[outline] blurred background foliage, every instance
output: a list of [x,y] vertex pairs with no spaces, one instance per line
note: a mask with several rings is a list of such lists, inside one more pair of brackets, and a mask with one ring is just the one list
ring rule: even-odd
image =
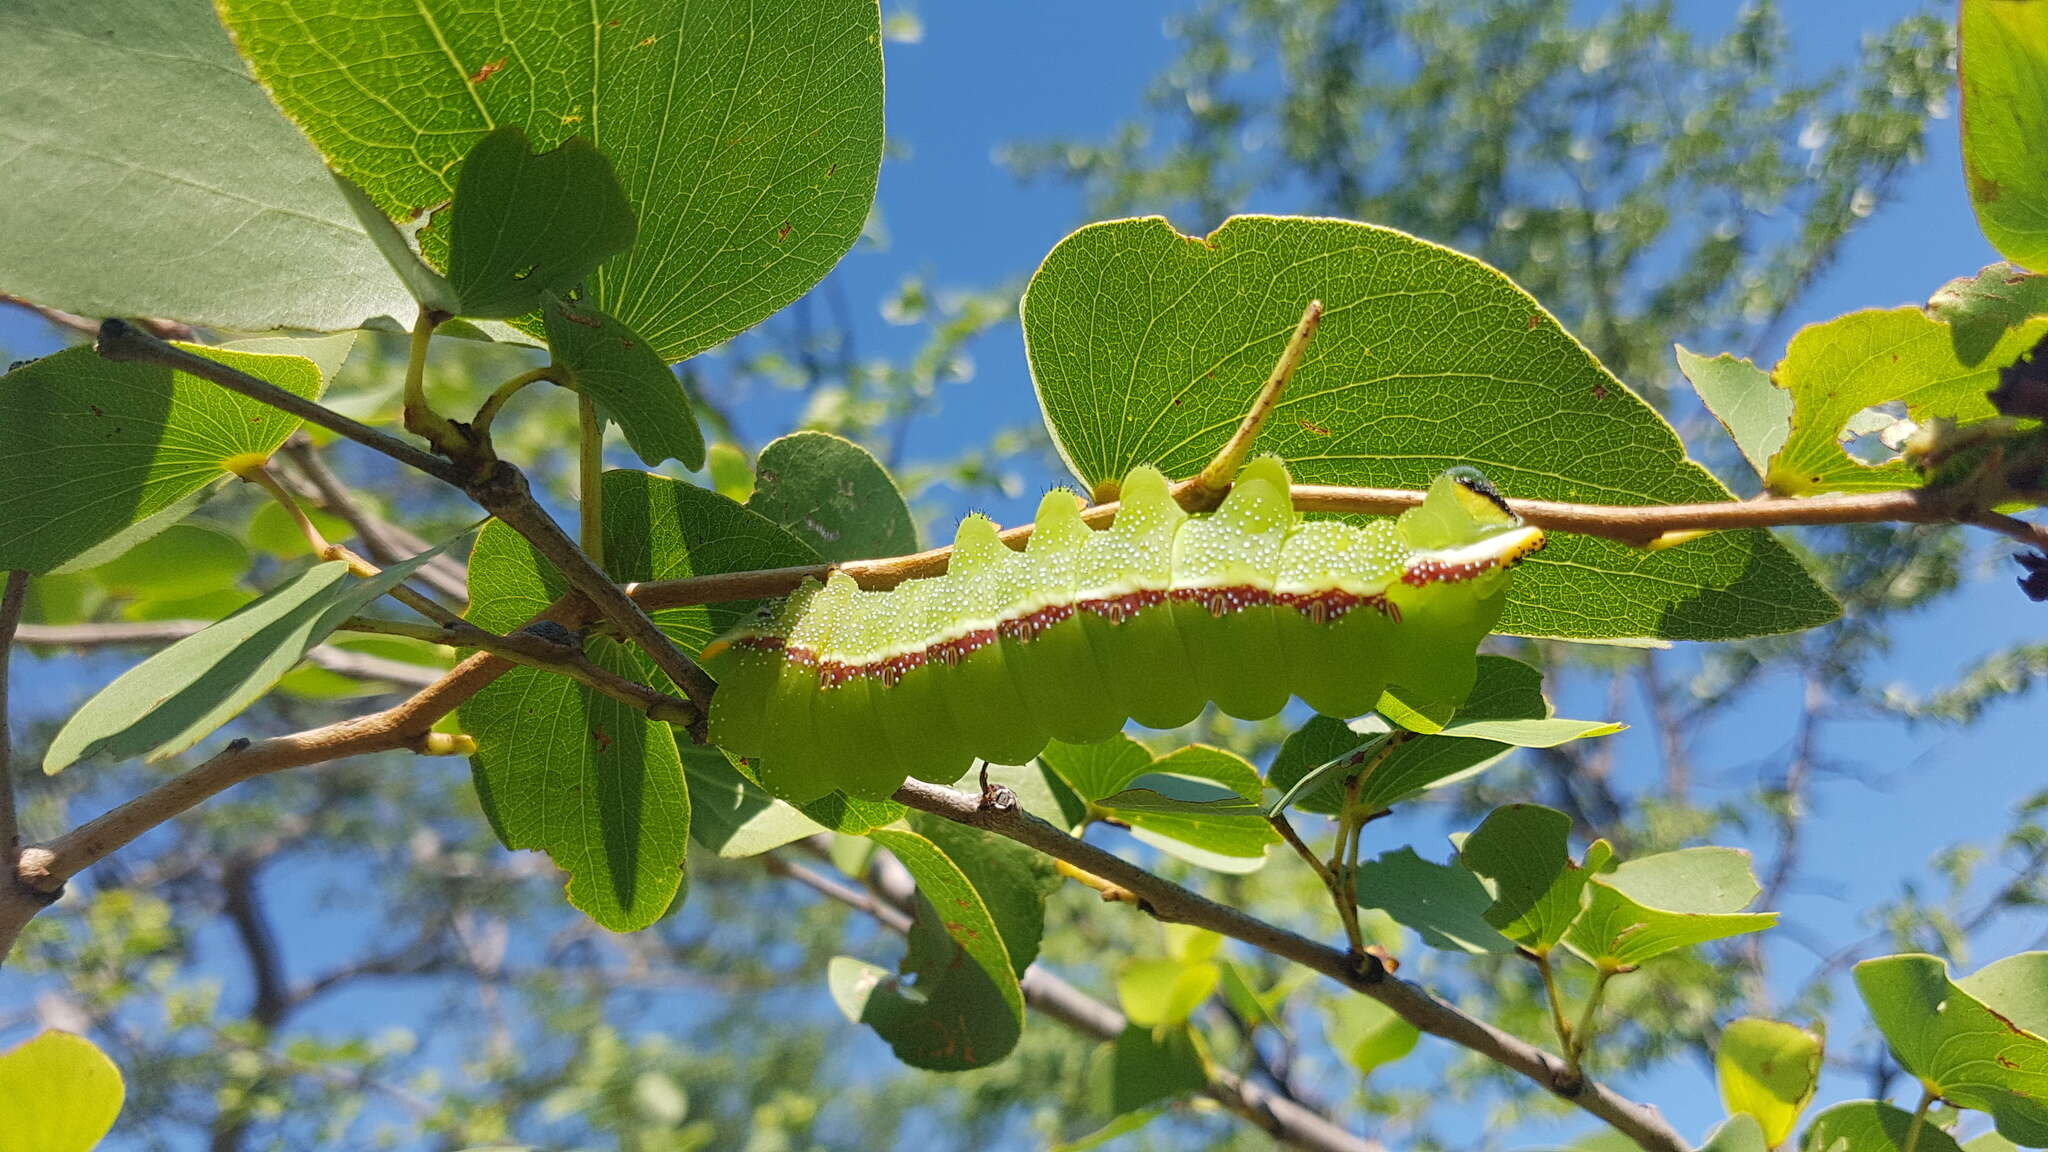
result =
[[[900,1067],[823,994],[824,961],[838,951],[890,963],[902,944],[869,920],[762,867],[698,852],[688,905],[644,934],[610,936],[565,907],[545,859],[496,846],[457,761],[361,760],[248,783],[96,868],[26,934],[0,1000],[0,1036],[37,1024],[91,1032],[126,1071],[132,1095],[112,1146],[139,1149],[457,1148],[495,1144],[642,1152],[1040,1146],[1101,1124],[1099,1045],[1034,1015],[1017,1052],[994,1068],[943,1077]],[[1770,4],[1748,6],[1703,40],[1664,5],[1585,6],[1555,0],[1204,0],[1168,18],[1176,55],[1128,118],[1084,139],[1008,141],[1000,154],[1021,179],[1078,186],[1089,218],[1161,211],[1196,232],[1239,210],[1308,211],[1384,223],[1486,258],[1540,298],[1612,368],[1664,408],[1711,466],[1735,460],[1693,404],[1672,392],[1671,343],[1774,356],[1789,311],[1827,270],[1856,224],[1887,207],[1953,92],[1952,30],[1931,12],[1870,34],[1856,66],[1810,75]],[[1720,837],[1758,845],[1765,900],[1849,866],[1807,852],[1815,778],[1864,772],[1832,750],[1833,727],[1846,715],[1968,724],[2048,668],[2039,643],[1993,654],[1943,691],[1907,698],[1867,675],[1900,619],[1955,596],[1981,557],[1952,529],[1861,527],[1800,537],[1847,610],[1840,623],[1806,634],[1683,652],[1503,642],[1550,669],[1552,697],[1637,724],[1649,738],[1529,752],[1372,830],[1383,847],[1470,827],[1494,803],[1541,799],[1632,855]],[[879,304],[883,320],[921,335],[906,356],[863,351],[843,271],[768,324],[680,368],[717,444],[707,483],[743,489],[754,452],[740,412],[773,401],[796,427],[833,431],[869,446],[939,533],[966,504],[1059,475],[1041,427],[985,428],[942,458],[906,458],[907,432],[951,403],[957,426],[977,354],[1013,356],[1021,269],[971,291],[914,276]],[[1818,939],[1788,953],[1748,940],[1670,956],[1614,987],[1596,1072],[1707,1064],[1716,1021],[1750,1010],[1798,1020],[1827,1013],[1853,960],[1884,950],[1925,949],[1967,965],[1975,938],[2038,939],[2048,887],[2048,791],[1929,863],[1920,882],[1864,914],[1865,939]],[[1558,1107],[1482,1061],[1429,1048],[1415,1074],[1360,1076],[1330,1039],[1328,989],[1287,983],[1287,1030],[1256,1033],[1219,999],[1196,1017],[1216,1057],[1399,1148],[1526,1144]],[[1043,964],[1108,999],[1118,961],[1151,949],[1156,931],[1071,884],[1050,901]],[[1540,1043],[1549,1025],[1535,974],[1513,959],[1445,961],[1389,930],[1383,943],[1455,1003]],[[181,767],[177,762],[21,778],[28,834],[66,827]],[[569,498],[575,418],[566,392],[530,389],[498,445]],[[1326,937],[1336,926],[1317,878],[1287,860],[1250,876],[1196,878],[1221,898]],[[249,718],[250,735],[294,730],[342,715],[350,699],[404,682],[344,671],[304,677]],[[183,616],[107,576],[44,586],[30,619],[51,625]],[[466,523],[466,508],[379,471],[343,472],[365,503],[431,540]],[[351,415],[394,419],[404,352],[394,338],[364,335],[334,398]],[[445,342],[429,386],[465,410],[530,361],[517,349]],[[74,667],[15,733],[23,748],[41,748],[71,699],[133,658],[117,648],[78,657],[43,648],[28,675]],[[1183,1107],[1119,1147],[1253,1149],[1267,1139],[1216,1108]],[[1738,764],[1707,760],[1695,738],[1761,689],[1797,694],[1788,730],[1752,733]],[[1288,728],[1214,720],[1151,743],[1199,737],[1265,762]],[[1867,1036],[1838,1035],[1830,1059],[1879,1095],[1897,1074]],[[261,554],[266,533],[255,496],[210,505],[208,521]],[[788,849],[812,868],[866,869],[852,844]],[[431,670],[445,653],[383,649],[373,654]],[[917,13],[896,10],[891,34],[914,39]],[[1702,797],[1703,777],[1752,782]],[[886,244],[886,196],[866,243]],[[1289,975],[1251,961],[1261,989]]]

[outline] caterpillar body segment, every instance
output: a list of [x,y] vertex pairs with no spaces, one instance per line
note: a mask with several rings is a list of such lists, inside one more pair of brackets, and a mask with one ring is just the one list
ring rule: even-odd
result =
[[1055,738],[1076,744],[1106,740],[1130,720],[1159,729],[1188,723],[1210,702],[1239,719],[1263,719],[1297,695],[1316,711],[1347,718],[1373,709],[1390,686],[1412,704],[1456,705],[1476,679],[1476,647],[1498,618],[1513,566],[1544,543],[1542,530],[1522,525],[1477,472],[1460,468],[1439,476],[1418,508],[1368,525],[1301,520],[1289,500],[1289,476],[1280,460],[1262,457],[1246,466],[1216,512],[1191,516],[1174,501],[1165,475],[1143,466],[1125,478],[1117,517],[1107,530],[1089,529],[1071,492],[1055,491],[1042,500],[1033,534],[1023,551],[1008,548],[985,516],[962,520],[946,575],[867,592],[842,573],[804,587],[704,649],[705,668],[720,682],[710,713],[710,737],[727,750],[750,758],[764,786],[799,803],[841,788],[858,797],[886,797],[908,776],[944,783],[958,779],[977,760],[1024,764]]

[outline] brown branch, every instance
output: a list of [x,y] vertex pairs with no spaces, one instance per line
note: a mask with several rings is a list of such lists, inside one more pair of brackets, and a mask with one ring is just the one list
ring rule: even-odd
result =
[[965,825],[991,831],[1119,884],[1139,896],[1145,911],[1163,922],[1193,924],[1235,938],[1274,955],[1299,963],[1382,1003],[1422,1031],[1452,1041],[1527,1078],[1603,1121],[1653,1152],[1689,1152],[1690,1145],[1651,1108],[1626,1099],[1604,1085],[1590,1080],[1574,1084],[1562,1059],[1468,1015],[1416,984],[1391,976],[1375,957],[1355,957],[1214,901],[1157,876],[1105,850],[1072,837],[1015,805],[983,807],[978,798],[912,779],[895,792],[896,801]]
[[[304,435],[294,435],[280,452],[305,483],[301,495],[316,507],[346,521],[373,559],[387,566],[428,551],[430,545],[413,533],[366,510],[322,458],[317,448]],[[415,577],[456,604],[468,600],[467,578],[463,565],[445,555],[437,555],[416,571]]]
[[[1599,505],[1510,498],[1507,504],[1527,522],[1548,530],[1601,537],[1636,546],[1645,546],[1671,533],[1891,522],[1920,523],[1968,522],[2038,547],[2048,548],[2048,527],[2011,517],[1960,512],[1939,493],[1912,489],[1889,492],[1671,505]],[[888,589],[906,580],[941,575],[947,570],[951,547],[941,547],[903,556],[712,575],[635,585],[632,596],[650,609],[786,595],[807,579],[822,579],[836,570],[846,573],[865,589]],[[1301,511],[1388,515],[1419,505],[1423,491],[1298,484],[1291,488],[1294,505]],[[1082,520],[1097,527],[1112,523],[1119,506],[1112,501],[1082,510]],[[1185,504],[1201,508],[1205,499],[1195,480],[1175,484],[1175,495]],[[1034,529],[1027,523],[1001,532],[1003,542],[1022,549]]]
[[[1203,1093],[1261,1129],[1282,1145],[1319,1152],[1382,1152],[1382,1144],[1355,1136],[1319,1113],[1211,1063]],[[1125,1017],[1113,1007],[1085,993],[1037,963],[1026,969],[1020,981],[1029,1007],[1077,1032],[1103,1042],[1114,1042],[1126,1029]],[[892,902],[773,853],[761,858],[768,870],[796,881],[829,898],[869,915],[894,933],[908,935],[912,918]]]

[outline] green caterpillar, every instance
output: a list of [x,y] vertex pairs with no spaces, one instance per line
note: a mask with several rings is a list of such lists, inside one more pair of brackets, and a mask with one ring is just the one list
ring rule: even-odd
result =
[[764,786],[800,803],[839,789],[860,797],[886,797],[908,776],[950,784],[979,760],[1026,764],[1054,738],[1075,744],[1105,740],[1130,721],[1167,729],[1192,721],[1208,701],[1241,720],[1271,717],[1295,694],[1319,712],[1346,718],[1372,710],[1391,684],[1408,700],[1455,705],[1472,689],[1477,646],[1499,616],[1512,566],[1544,544],[1542,529],[1522,524],[1477,471],[1459,467],[1437,478],[1420,506],[1369,526],[1301,520],[1290,502],[1288,472],[1277,458],[1249,463],[1214,513],[1191,516],[1174,501],[1164,474],[1142,466],[1126,477],[1113,526],[1100,532],[1085,525],[1072,492],[1048,493],[1024,551],[1006,547],[990,519],[974,514],[960,523],[947,574],[866,592],[841,572],[802,588],[704,649],[705,666],[719,683],[709,717],[711,740],[750,761]]

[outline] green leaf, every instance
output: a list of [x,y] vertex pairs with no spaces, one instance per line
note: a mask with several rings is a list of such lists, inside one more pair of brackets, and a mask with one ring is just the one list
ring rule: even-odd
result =
[[1964,163],[1971,199],[1981,228],[2001,254],[2014,263],[2038,271],[2048,271],[2048,175],[2041,167],[2040,142],[2048,136],[2048,12],[2039,3],[2016,3],[1999,0],[1962,0],[1958,26]]
[[1725,353],[1710,359],[1697,355],[1681,345],[1675,347],[1678,365],[1709,410],[1728,432],[1760,478],[1767,475],[1769,463],[1789,435],[1793,408],[1792,397],[1772,381],[1771,376],[1747,360]]
[[910,817],[911,828],[931,842],[963,873],[981,896],[999,932],[1015,975],[1020,977],[1037,956],[1044,927],[1044,901],[1063,883],[1051,859],[1004,837],[917,812]]
[[762,450],[756,467],[755,486],[747,507],[781,524],[811,544],[825,560],[832,562],[903,555],[917,551],[917,531],[901,493],[883,466],[863,448],[847,440],[822,432],[800,432],[775,440]]
[[1653,855],[1595,871],[1585,889],[1586,907],[1567,935],[1567,944],[1591,962],[1604,966],[1632,967],[1666,952],[1729,936],[1762,930],[1776,923],[1777,913],[1741,913],[1760,893],[1746,851],[1720,847],[1697,847]]
[[710,445],[707,451],[707,466],[713,488],[723,495],[743,503],[750,499],[754,486],[754,474],[744,453],[731,443],[721,441]]
[[1715,1128],[1701,1146],[1699,1152],[1768,1152],[1773,1145],[1767,1144],[1762,1130],[1755,1118],[1745,1113],[1730,1116]]
[[1263,994],[1254,986],[1249,975],[1234,961],[1225,958],[1219,960],[1222,977],[1220,991],[1233,1010],[1251,1026],[1266,1026],[1285,1031],[1282,987]]
[[705,449],[702,435],[681,384],[653,348],[622,323],[582,301],[572,301],[550,295],[541,310],[544,328],[554,364],[569,370],[568,384],[596,401],[610,419],[619,424],[629,444],[643,462],[653,467],[673,458],[692,471],[703,466]]
[[[1374,809],[1385,808],[1488,767],[1516,746],[1543,747],[1620,730],[1620,724],[1556,719],[1542,692],[1542,673],[1530,665],[1505,657],[1482,654],[1478,662],[1478,678],[1472,693],[1436,734],[1407,737],[1379,763],[1360,790],[1360,803]],[[1269,785],[1291,793],[1308,771],[1335,763],[1346,769],[1371,759],[1372,747],[1393,728],[1376,715],[1348,723],[1318,716],[1285,741],[1268,774]],[[1311,783],[1298,806],[1309,812],[1335,813],[1341,804],[1343,772],[1338,772],[1325,783]]]
[[1715,1062],[1722,1101],[1729,1114],[1752,1116],[1761,1129],[1764,1145],[1773,1148],[1786,1141],[1816,1090],[1824,1053],[1824,1040],[1820,1035],[1788,1023],[1755,1017],[1743,1017],[1731,1022],[1723,1031],[1716,1050]]
[[878,8],[874,3],[754,0],[729,5],[627,0],[606,6],[603,20],[544,5],[473,10],[446,0],[371,0],[342,7],[312,0],[221,0],[219,12],[262,82],[338,171],[357,183],[394,219],[409,219],[451,197],[450,176],[473,145],[494,127],[517,126],[542,149],[585,136],[609,158],[640,227],[636,248],[594,274],[589,302],[646,339],[666,362],[680,359],[726,340],[792,301],[823,276],[857,239],[873,199],[882,145],[882,82]]
[[[274,501],[266,501],[253,512],[245,529],[245,538],[251,547],[283,559],[295,559],[310,555],[312,550],[306,536],[284,506]],[[353,528],[340,517],[317,509],[305,508],[305,512],[326,539],[332,542],[346,541],[353,536]]]
[[[257,594],[239,586],[233,586],[194,596],[170,600],[140,599],[124,605],[121,610],[122,618],[132,621],[191,620],[219,620],[256,599]],[[62,579],[47,575],[43,580]]]
[[729,859],[750,857],[827,830],[799,810],[774,797],[741,774],[718,749],[678,741],[678,750],[690,799],[691,818],[690,837],[697,844]]
[[346,562],[334,561],[317,565],[223,620],[157,651],[103,688],[73,715],[50,743],[43,762],[44,772],[53,774],[83,758],[103,754],[116,759],[141,755],[153,761],[189,748],[258,700],[343,621],[400,583],[449,545],[444,544],[362,580],[350,575]]
[[1913,954],[1878,957],[1855,967],[1855,980],[1871,1015],[1903,1067],[1931,1091],[1955,1105],[1991,1113],[1999,1132],[2021,1146],[2048,1146],[2048,1000],[2040,981],[2048,972],[2048,953],[2034,952],[2006,958],[1961,981],[1950,981],[1945,964],[1937,957]]
[[[355,328],[373,317],[411,317],[411,301],[354,219],[313,148],[253,83],[207,0],[99,0],[87,11],[63,0],[18,0],[0,7],[0,138],[7,139],[8,163],[0,166],[0,291],[86,316],[158,316],[232,330]],[[138,125],[180,124],[177,132],[136,130]]]
[[914,831],[882,827],[869,836],[896,856],[916,879],[921,900],[914,919],[901,982],[880,969],[841,957],[833,959],[828,975],[834,999],[849,1019],[872,1026],[904,1063],[931,1070],[956,1070],[985,1066],[1007,1055],[1021,1033],[1025,1003],[1005,940],[981,893],[960,866],[932,841]]
[[1419,1042],[1420,1032],[1415,1026],[1378,1001],[1354,995],[1338,998],[1330,1003],[1327,1034],[1330,1045],[1362,1075],[1368,1075],[1378,1068],[1407,1056]]
[[1083,800],[1090,803],[1122,790],[1132,781],[1151,769],[1153,757],[1150,751],[1130,736],[1120,733],[1105,741],[1082,745],[1053,740],[1039,758],[1044,765],[1073,788]]
[[1076,790],[1094,819],[1112,817],[1128,824],[1135,838],[1188,862],[1217,871],[1244,873],[1263,867],[1267,847],[1280,841],[1259,807],[1260,782],[1253,766],[1231,753],[1204,745],[1192,745],[1156,759],[1138,742],[1122,734],[1095,745],[1050,744],[1039,760]]
[[[195,377],[148,365],[105,361],[88,348],[77,346],[25,364],[0,377],[0,566],[42,573],[65,567],[88,567],[112,558],[178,521],[230,475],[226,465],[240,457],[268,457],[299,424],[297,419]],[[297,395],[316,399],[324,387],[317,367],[306,359],[185,346],[190,350],[262,378]]]
[[249,565],[248,551],[238,539],[216,529],[188,523],[177,524],[131,548],[118,557],[85,572],[114,595],[162,600],[187,599],[232,586]]
[[1459,846],[1460,863],[1485,881],[1495,900],[1483,917],[1512,941],[1539,953],[1547,953],[1558,943],[1581,910],[1581,896],[1589,874],[1573,862],[1567,849],[1572,820],[1565,813],[1541,805],[1515,804],[1496,808]]
[[1461,867],[1433,863],[1420,858],[1412,848],[1405,847],[1359,865],[1357,883],[1359,906],[1380,909],[1421,935],[1424,943],[1438,949],[1473,953],[1514,951],[1516,945],[1488,923],[1484,915],[1494,901],[1476,877]]
[[2005,334],[2031,318],[2048,313],[2048,277],[2029,273],[2010,264],[2002,263],[1986,266],[1973,276],[1954,279],[1937,291],[1926,308],[1933,317],[1949,325],[1956,358],[1965,365],[1981,364]]
[[836,792],[798,807],[805,815],[830,830],[849,836],[864,836],[873,830],[887,826],[903,819],[907,810],[903,805],[890,801],[864,800]]
[[[1027,351],[1048,426],[1068,466],[1092,489],[1118,481],[1136,463],[1153,463],[1175,477],[1194,475],[1221,446],[1239,422],[1311,298],[1324,301],[1324,321],[1255,448],[1285,457],[1297,481],[1420,489],[1450,465],[1475,464],[1511,496],[1627,505],[1726,500],[1730,493],[1685,454],[1669,424],[1597,363],[1542,307],[1499,273],[1472,259],[1389,229],[1334,220],[1238,216],[1204,239],[1184,237],[1156,217],[1091,225],[1062,240],[1034,276],[1022,306]],[[1790,553],[1763,532],[1730,532],[1653,553],[1586,536],[1560,535],[1519,570],[1499,631],[1581,638],[1717,639],[1813,627],[1839,611]]]
[[[543,850],[568,875],[568,902],[606,929],[621,933],[648,927],[680,900],[686,879],[684,860],[693,815],[675,737],[669,725],[648,719],[641,710],[556,673],[522,666],[506,672],[460,707],[460,723],[478,742],[471,775],[481,804],[495,832],[507,848]],[[642,653],[602,637],[585,644],[589,659],[613,672],[645,682],[657,674]],[[471,565],[472,589],[497,576],[495,554]]]
[[1950,328],[1916,307],[1855,312],[1804,328],[1794,335],[1774,377],[1794,399],[1793,429],[1785,445],[1773,459],[1766,484],[1776,494],[1799,495],[1828,491],[1879,491],[1918,486],[1920,475],[1902,459],[1872,466],[1850,457],[1842,448],[1840,436],[1853,417],[1866,408],[1894,401],[1903,401],[1909,417],[1920,422],[1936,416],[1967,420],[1996,414],[1985,393],[1997,385],[1997,368],[2011,363],[2048,332],[2048,318],[2037,318],[2010,330],[1976,364],[1960,361]]
[[1119,1001],[1130,1024],[1150,1028],[1183,1024],[1218,988],[1222,975],[1220,965],[1212,960],[1188,961],[1171,957],[1134,957],[1124,961],[1117,970],[1116,983]]
[[430,266],[416,246],[419,230],[426,221],[410,222],[404,227],[387,216],[366,191],[338,172],[329,172],[352,214],[393,273],[420,306],[455,316],[462,312],[462,300],[447,278]]
[[1090,1152],[1106,1145],[1111,1141],[1138,1131],[1160,1115],[1160,1110],[1147,1108],[1123,1113],[1097,1130],[1074,1140],[1060,1142],[1050,1146],[1049,1152]]
[[1190,1029],[1185,1025],[1154,1030],[1132,1024],[1113,1042],[1110,1101],[1112,1110],[1122,1115],[1165,1101],[1199,1093],[1208,1085],[1205,1060]]
[[606,158],[580,134],[536,155],[521,127],[505,124],[477,140],[459,167],[449,226],[447,279],[459,299],[458,316],[509,320],[538,308],[545,294],[564,292],[584,281],[607,258],[632,246],[636,231],[634,214]]
[[6,1132],[7,1147],[38,1152],[90,1152],[109,1131],[121,1109],[126,1091],[120,1071],[96,1045],[81,1036],[46,1030],[0,1054],[0,1132]]
[[[606,572],[622,582],[664,581],[704,575],[818,563],[818,557],[807,545],[777,525],[722,496],[688,483],[633,470],[611,470],[602,475]],[[514,532],[496,521],[481,531],[471,562],[472,604],[470,617],[478,625],[499,632],[519,628],[568,591],[567,583]],[[652,617],[684,650],[693,653],[753,611],[754,601],[658,609]]]
[[[479,743],[472,776],[494,829],[508,847],[542,849],[571,874],[568,899],[602,925],[619,932],[647,926],[665,912],[679,891],[692,814],[673,732],[636,710],[549,671],[515,667],[481,690],[460,709],[461,722]],[[661,580],[812,562],[809,550],[778,527],[701,488],[640,472],[618,470],[603,475],[605,569],[620,582]],[[567,591],[567,582],[514,531],[495,521],[480,533],[469,564],[472,622],[491,631],[517,630]],[[736,603],[661,610],[652,615],[685,650],[695,652],[748,611],[750,605]],[[643,657],[601,640],[589,652],[623,674],[659,685],[666,683]]]
[[[1909,1135],[1914,1127],[1912,1114],[1889,1103],[1873,1100],[1856,1100],[1834,1105],[1817,1114],[1803,1135],[1801,1146],[1804,1152],[1909,1152]],[[1923,1124],[1910,1142],[1910,1152],[1960,1152],[1955,1141],[1944,1131],[1932,1124]]]

